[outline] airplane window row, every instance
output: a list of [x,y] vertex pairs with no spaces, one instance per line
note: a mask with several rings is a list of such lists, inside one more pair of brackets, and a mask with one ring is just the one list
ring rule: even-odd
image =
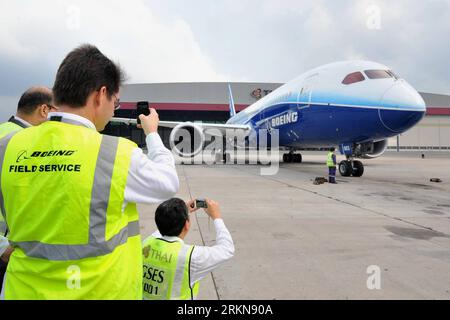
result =
[[[365,70],[364,73],[369,79],[374,79],[393,78],[398,79],[398,76],[396,74],[389,70]],[[357,71],[359,72],[354,72],[349,74],[343,79],[342,84],[348,85],[351,84],[358,82],[364,81],[365,79],[364,75],[361,72]]]

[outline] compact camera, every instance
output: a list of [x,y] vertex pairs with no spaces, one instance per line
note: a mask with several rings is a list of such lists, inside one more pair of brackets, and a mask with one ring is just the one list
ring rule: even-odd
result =
[[207,208],[207,204],[205,199],[196,199],[195,202],[196,207],[199,208]]

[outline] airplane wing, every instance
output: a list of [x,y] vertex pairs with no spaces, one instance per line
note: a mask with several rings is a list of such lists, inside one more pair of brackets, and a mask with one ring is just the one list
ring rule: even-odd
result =
[[[192,122],[188,122],[166,121],[159,121],[159,126],[164,127],[170,128],[174,128],[178,126],[188,126],[193,125],[198,127],[203,130],[210,129],[217,129],[222,132],[228,129],[241,130],[248,131],[251,129],[249,125],[231,124],[220,124],[214,123]],[[137,120],[129,118],[119,118],[115,117],[111,119],[111,122],[123,123],[128,124],[137,124]]]

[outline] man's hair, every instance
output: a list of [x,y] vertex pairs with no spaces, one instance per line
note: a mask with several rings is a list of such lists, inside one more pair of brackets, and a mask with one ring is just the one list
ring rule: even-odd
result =
[[37,107],[44,104],[48,105],[52,105],[53,97],[50,90],[46,90],[43,88],[36,87],[32,87],[23,93],[18,102],[17,111],[23,114],[30,115],[35,111]]
[[125,78],[124,74],[120,67],[113,62],[100,52],[98,48],[88,44],[84,44],[73,50],[65,57],[58,70],[53,88],[55,103],[57,106],[66,105],[73,108],[79,108],[86,105],[88,97],[92,92],[96,91],[105,86],[108,91],[108,97],[118,92],[121,85]]
[[332,146],[330,149],[331,152],[334,152],[335,150],[334,146],[333,148]]
[[160,204],[156,210],[155,215],[155,221],[159,231],[163,236],[179,236],[184,226],[186,221],[189,220],[189,216],[188,209],[184,201],[178,198],[172,198]]

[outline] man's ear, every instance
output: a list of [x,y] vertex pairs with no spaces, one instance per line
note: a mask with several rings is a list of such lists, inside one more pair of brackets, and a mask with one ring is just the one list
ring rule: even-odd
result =
[[92,92],[90,97],[88,97],[88,105],[91,98],[91,103],[93,103],[95,108],[96,108],[100,107],[105,100],[107,100],[108,95],[108,91],[106,87],[104,86],[102,86],[99,90]]
[[189,231],[190,227],[191,224],[189,219],[187,220],[186,221],[184,227],[184,229],[186,232]]
[[44,104],[43,104],[38,107],[38,115],[42,118],[47,118],[48,113],[47,112],[47,106]]
[[107,100],[108,95],[108,91],[106,87],[104,86],[102,86],[98,92],[98,93],[97,97],[98,101],[96,101],[96,106],[99,106]]

